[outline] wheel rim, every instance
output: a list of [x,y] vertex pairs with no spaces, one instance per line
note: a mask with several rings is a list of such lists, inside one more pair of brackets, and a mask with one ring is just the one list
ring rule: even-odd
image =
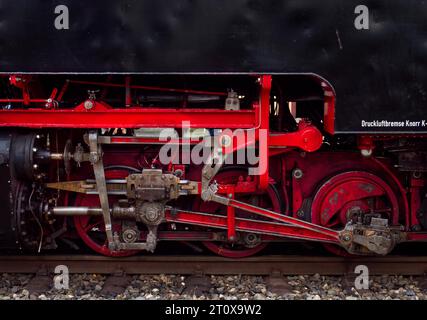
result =
[[[96,252],[103,255],[113,257],[125,257],[137,254],[140,251],[134,250],[124,250],[116,251],[108,249],[108,243],[105,232],[105,227],[102,216],[74,216],[74,225],[79,236],[87,246]],[[74,204],[77,206],[100,207],[99,197],[96,195],[89,195],[81,193],[78,193]],[[125,170],[106,170],[106,179],[117,179],[124,178],[129,173]],[[112,224],[113,232],[120,231],[120,224],[114,223]],[[116,197],[108,197],[112,200],[116,199]]]
[[[329,228],[339,230],[343,228],[347,222],[351,219],[352,211],[356,210],[360,211],[364,214],[372,212],[379,212],[383,218],[387,218],[393,224],[397,224],[399,216],[399,207],[396,195],[387,183],[375,175],[365,172],[353,171],[355,172],[347,172],[336,175],[323,184],[318,190],[313,200],[311,214],[311,218],[313,223]],[[341,256],[352,256],[347,251],[340,247],[330,244],[323,244],[328,251]]]
[[[252,247],[246,247],[242,245],[235,245],[225,242],[220,242],[206,241],[202,243],[207,249],[216,254],[224,257],[233,258],[241,258],[251,256],[256,254],[265,248],[269,244],[266,242],[262,242]],[[236,195],[237,200],[249,203],[277,212],[281,212],[281,203],[276,190],[272,184],[270,184],[266,191],[266,193],[261,195],[250,195],[249,197],[245,195]],[[192,208],[197,211],[221,215],[226,215],[226,207],[222,205],[212,202],[204,202],[199,199],[196,200]],[[235,169],[233,170],[226,170],[221,172],[216,175],[215,180],[221,184],[229,184],[236,183],[241,176],[245,177],[247,174],[246,170],[242,170]],[[239,210],[235,210],[235,217],[248,217],[249,213]]]

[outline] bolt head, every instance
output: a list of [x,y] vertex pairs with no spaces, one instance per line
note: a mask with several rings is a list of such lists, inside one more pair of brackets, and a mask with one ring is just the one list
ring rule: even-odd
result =
[[364,157],[370,157],[372,155],[373,151],[372,149],[361,149],[361,155]]
[[303,173],[301,169],[295,169],[293,173],[293,176],[297,179],[299,179],[303,177]]
[[350,241],[351,239],[352,238],[348,235],[346,235],[343,237],[344,241]]
[[94,105],[93,101],[89,100],[86,100],[84,103],[84,108],[87,110],[89,110],[93,108],[94,106]]

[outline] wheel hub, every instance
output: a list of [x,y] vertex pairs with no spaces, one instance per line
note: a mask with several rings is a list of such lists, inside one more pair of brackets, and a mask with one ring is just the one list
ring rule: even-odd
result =
[[[352,171],[339,174],[334,176],[320,186],[313,200],[311,214],[312,222],[322,226],[338,230],[343,228],[351,221],[358,219],[358,227],[363,229],[365,223],[371,224],[371,219],[363,219],[364,216],[383,220],[390,224],[394,225],[398,223],[399,213],[399,205],[396,195],[388,184],[376,175],[370,173],[357,171]],[[326,243],[325,247],[334,254],[343,255],[347,255],[343,249]],[[357,248],[352,250],[356,254]]]

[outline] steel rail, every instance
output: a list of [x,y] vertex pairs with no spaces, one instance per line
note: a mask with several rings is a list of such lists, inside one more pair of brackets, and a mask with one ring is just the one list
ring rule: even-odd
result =
[[205,274],[209,275],[224,274],[259,275],[270,275],[278,273],[284,275],[318,274],[325,275],[354,275],[356,265],[366,265],[369,269],[369,275],[411,275],[418,276],[425,275],[427,271],[427,256],[401,256],[367,257],[346,258],[340,257],[310,256],[298,256],[282,255],[253,257],[240,259],[233,259],[211,256],[175,256],[171,255],[163,256],[142,255],[124,258],[111,258],[93,255],[41,255],[37,256],[0,256],[0,273],[36,273],[41,271],[52,273],[57,265],[66,265],[71,273],[91,273],[112,274],[119,271],[128,274]]

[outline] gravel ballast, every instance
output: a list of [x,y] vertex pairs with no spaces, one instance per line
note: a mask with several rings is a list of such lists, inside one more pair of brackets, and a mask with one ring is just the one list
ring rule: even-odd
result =
[[371,276],[368,290],[356,290],[349,280],[342,277],[321,276],[317,274],[308,276],[288,276],[283,278],[289,287],[288,292],[280,294],[270,291],[265,277],[252,276],[209,276],[210,287],[200,294],[190,294],[185,290],[188,277],[175,275],[148,275],[132,276],[127,286],[121,294],[103,294],[102,289],[107,276],[98,274],[71,274],[69,281],[69,289],[58,290],[53,288],[44,292],[30,292],[27,288],[33,275],[25,274],[1,274],[0,279],[0,300],[24,300],[71,299],[75,300],[108,299],[126,299],[149,300],[163,299],[170,300],[188,299],[207,300],[213,299],[224,300],[276,300],[280,299],[295,300],[318,300],[322,299],[337,300],[377,299],[386,300],[394,299],[415,300],[427,299],[427,292],[419,278],[396,276]]

